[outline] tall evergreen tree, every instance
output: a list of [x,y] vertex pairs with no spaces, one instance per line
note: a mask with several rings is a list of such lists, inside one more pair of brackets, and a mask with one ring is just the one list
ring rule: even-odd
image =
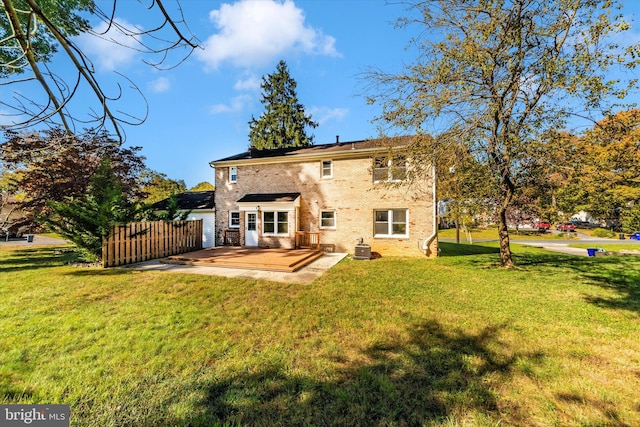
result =
[[313,121],[310,115],[305,114],[304,106],[299,102],[296,91],[297,83],[290,75],[285,61],[281,60],[277,66],[276,72],[265,77],[263,76],[261,87],[263,91],[263,97],[261,102],[265,107],[265,112],[256,120],[252,115],[252,119],[249,123],[250,129],[249,139],[251,146],[259,150],[289,147],[301,147],[313,145],[313,136],[308,136],[305,130],[307,126],[313,128],[317,127],[318,123]]

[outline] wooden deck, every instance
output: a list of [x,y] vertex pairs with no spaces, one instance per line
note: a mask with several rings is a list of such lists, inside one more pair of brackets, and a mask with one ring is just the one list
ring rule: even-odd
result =
[[168,257],[160,260],[161,263],[220,267],[255,269],[274,271],[294,272],[323,256],[323,252],[316,250],[307,249],[259,248],[233,247],[216,247]]

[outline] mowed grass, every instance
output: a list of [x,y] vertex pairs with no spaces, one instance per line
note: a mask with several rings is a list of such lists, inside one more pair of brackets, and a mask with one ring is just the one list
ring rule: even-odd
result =
[[66,266],[72,255],[45,248],[0,251],[0,403],[70,403],[72,426],[342,425],[373,426],[435,425],[452,426],[537,425],[541,426],[640,425],[640,261],[635,257],[574,257],[514,245],[518,269],[497,269],[498,254],[495,245],[460,245],[441,243],[443,256],[436,260],[385,257],[371,261],[344,260],[309,286],[207,276]]

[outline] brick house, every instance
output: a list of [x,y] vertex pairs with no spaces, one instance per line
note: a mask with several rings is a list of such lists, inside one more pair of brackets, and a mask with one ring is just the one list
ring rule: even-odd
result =
[[382,255],[425,256],[434,257],[437,253],[435,186],[435,171],[431,167],[428,176],[420,177],[423,190],[419,192],[406,183],[410,165],[403,150],[411,139],[405,138],[388,139],[393,144],[382,144],[380,140],[368,140],[272,150],[253,150],[211,162],[211,166],[215,169],[215,195],[217,244],[239,244],[245,246],[292,248],[296,246],[296,231],[299,235],[305,232],[319,236],[321,246],[326,250],[353,253],[356,245],[361,241],[371,246],[371,251]]

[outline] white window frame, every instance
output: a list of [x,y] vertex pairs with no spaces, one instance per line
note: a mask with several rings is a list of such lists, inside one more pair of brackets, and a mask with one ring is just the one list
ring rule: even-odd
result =
[[[326,179],[332,178],[333,176],[333,161],[331,160],[322,160],[320,170],[321,168],[321,178]],[[329,169],[329,173],[325,175],[325,163],[328,163]]]
[[236,183],[238,178],[238,172],[237,167],[233,166],[230,166],[229,169],[229,182],[232,183]]
[[[322,209],[324,210],[320,210],[319,221],[319,228],[322,229],[336,229],[337,227],[337,215],[336,210],[332,209]],[[333,225],[323,225],[323,214],[325,213],[331,213],[332,217]]]
[[[240,211],[229,211],[229,228],[235,228],[233,229],[240,228]],[[236,214],[237,214],[237,224],[234,225],[233,220],[233,215]]]
[[[409,209],[402,208],[400,209],[375,209],[373,212],[373,228],[374,238],[409,238]],[[377,212],[387,212],[387,218],[386,222],[387,226],[387,233],[376,233],[376,224],[383,222],[376,222]],[[394,212],[404,212],[405,217],[405,221],[402,223],[394,221]],[[405,232],[402,234],[398,233],[396,234],[393,232],[394,224],[404,224]]]
[[[262,211],[262,236],[289,236],[289,211],[267,210]],[[266,230],[267,224],[271,224],[271,222],[265,220],[265,215],[265,214],[274,213],[274,222],[273,220],[274,232],[267,232]],[[286,224],[287,232],[283,233],[279,232],[278,224]],[[286,221],[279,221],[279,214],[286,214]]]
[[[408,164],[405,155],[399,155],[394,157],[390,156],[376,156],[373,160],[373,179],[374,183],[387,182],[402,182],[407,180],[408,170]],[[394,178],[394,168],[404,170],[404,176],[400,179]],[[386,179],[376,179],[376,171],[385,171]],[[380,163],[387,165],[383,167],[376,167]],[[399,166],[399,161],[403,161],[403,166]]]

